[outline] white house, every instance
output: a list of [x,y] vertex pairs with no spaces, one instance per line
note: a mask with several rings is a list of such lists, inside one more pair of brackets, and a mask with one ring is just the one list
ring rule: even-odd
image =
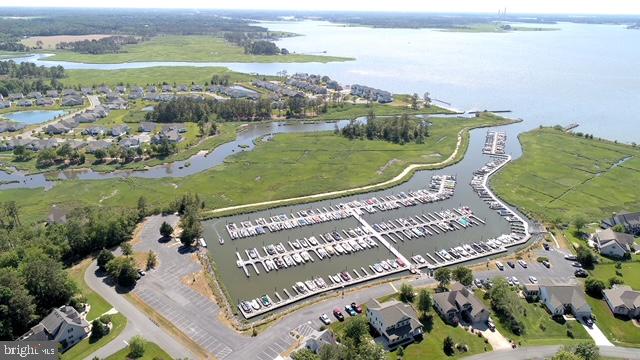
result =
[[621,258],[630,253],[635,240],[633,236],[628,234],[616,232],[609,228],[609,229],[597,231],[594,236],[594,239],[601,254],[607,256],[617,258]]
[[617,315],[625,316],[631,318],[636,318],[640,319],[640,291],[634,291],[629,285],[614,285],[612,289],[607,289],[602,292],[606,301],[612,312]]
[[418,319],[418,315],[411,305],[396,301],[392,301],[381,303],[374,299],[370,299],[366,305],[366,312],[367,318],[371,326],[381,335],[383,344],[388,348],[393,348],[400,344],[412,342],[417,337],[422,336],[423,332],[422,325]]
[[63,306],[55,309],[38,324],[33,327],[25,334],[16,340],[21,341],[54,341],[61,344],[63,352],[86,337],[90,333],[91,327],[87,320],[83,317],[71,306]]
[[591,317],[591,309],[586,300],[583,292],[579,287],[572,285],[540,285],[539,295],[540,299],[554,316],[559,316],[567,314],[573,314],[576,318]]

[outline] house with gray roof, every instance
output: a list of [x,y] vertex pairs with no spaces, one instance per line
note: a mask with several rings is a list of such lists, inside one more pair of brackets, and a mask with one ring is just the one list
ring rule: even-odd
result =
[[9,108],[10,108],[12,104],[11,101],[0,101],[0,109]]
[[72,89],[63,89],[62,92],[62,96],[78,96],[80,95],[76,90]]
[[399,301],[392,301],[381,303],[377,300],[373,298],[366,303],[366,315],[370,325],[381,335],[381,344],[387,348],[394,348],[399,345],[412,342],[418,337],[423,336],[423,327],[418,319],[418,315],[411,305],[403,303]]
[[109,142],[102,140],[98,140],[94,141],[90,141],[87,143],[86,150],[89,153],[93,153],[98,150],[105,150],[109,148],[112,144]]
[[561,316],[567,314],[573,314],[576,318],[591,317],[592,311],[586,300],[584,293],[578,286],[572,285],[540,285],[539,295],[540,299],[546,306],[553,316]]
[[29,107],[33,106],[33,102],[32,100],[28,100],[24,99],[26,100],[21,100],[17,102],[17,106],[25,107]]
[[126,87],[124,86],[116,86],[116,91],[121,94],[124,94],[126,91]]
[[126,125],[119,125],[121,126],[116,126],[111,129],[111,135],[115,137],[118,137],[127,134],[128,130],[129,132],[129,127]]
[[612,227],[607,229],[598,231],[594,234],[595,243],[601,254],[607,256],[615,258],[622,258],[632,252],[632,248],[634,245],[635,239],[633,235],[613,231]]
[[603,290],[604,297],[609,307],[614,314],[630,318],[640,319],[640,291],[634,291],[629,285],[614,285],[612,289]]
[[27,94],[27,98],[34,99],[42,98],[43,96],[41,92],[37,91],[33,91]]
[[9,100],[20,100],[24,98],[24,95],[21,93],[9,93],[8,96]]
[[48,125],[44,128],[44,132],[50,135],[57,135],[66,133],[70,131],[70,128],[67,127],[60,123],[57,123]]
[[141,122],[139,126],[139,131],[142,132],[153,132],[156,128],[158,124],[153,122]]
[[127,138],[120,140],[119,145],[125,148],[132,149],[138,148],[140,147],[140,143],[139,139],[135,138]]
[[21,341],[54,341],[60,344],[63,352],[68,349],[89,335],[91,329],[91,325],[87,321],[84,316],[81,316],[72,306],[63,306],[55,309],[38,324],[33,327],[26,333],[16,340]]
[[47,97],[55,98],[59,97],[59,92],[56,90],[47,90],[45,94],[46,94]]
[[95,126],[97,127],[91,127],[87,128],[82,131],[82,134],[92,136],[101,136],[105,134],[107,130],[103,127]]
[[166,84],[162,86],[162,92],[171,92],[173,91],[173,87],[170,85]]
[[449,323],[454,324],[464,321],[471,323],[484,323],[488,320],[490,313],[488,309],[477,299],[473,293],[459,283],[454,283],[451,287],[451,291],[438,293],[434,295],[434,305],[436,309]]
[[42,97],[37,99],[36,100],[36,105],[41,106],[50,106],[54,105],[55,101],[53,99],[44,97]]
[[640,212],[633,213],[621,213],[615,215],[610,219],[603,221],[603,225],[608,228],[620,224],[625,228],[625,231],[633,234],[639,237],[640,233]]
[[94,91],[92,88],[84,87],[86,88],[81,88],[81,90],[82,94],[87,95],[91,95],[95,92]]
[[75,116],[74,119],[79,123],[92,123],[96,121],[97,121],[97,116],[94,114],[90,112],[86,112]]
[[66,106],[76,106],[83,105],[84,101],[81,97],[77,96],[64,96],[61,102],[61,105]]

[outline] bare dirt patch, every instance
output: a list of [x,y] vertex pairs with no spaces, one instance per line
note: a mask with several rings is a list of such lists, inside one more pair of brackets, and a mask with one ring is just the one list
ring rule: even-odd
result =
[[206,297],[215,303],[216,301],[215,297],[208,283],[204,270],[200,270],[200,271],[186,275],[181,278],[181,282],[187,286],[191,288],[200,294]]
[[387,163],[377,170],[377,174],[380,175],[382,175],[385,171],[387,169],[395,164],[403,162],[401,160],[397,159],[392,159],[387,162]]
[[87,40],[97,40],[108,37],[113,35],[105,34],[90,34],[88,35],[66,35],[44,36],[36,36],[27,38],[21,40],[21,43],[27,46],[32,47],[36,47],[40,44],[37,42],[41,42],[42,49],[55,49],[57,44],[64,42],[73,42]]

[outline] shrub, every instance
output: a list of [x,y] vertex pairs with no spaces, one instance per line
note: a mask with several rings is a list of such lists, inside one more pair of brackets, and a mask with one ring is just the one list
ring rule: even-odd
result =
[[145,342],[143,338],[139,336],[135,336],[129,340],[129,352],[128,357],[131,358],[135,359],[140,358],[144,356],[145,350]]
[[455,344],[453,340],[450,336],[448,336],[444,339],[443,344],[443,350],[446,355],[449,356],[453,355],[455,351]]
[[567,329],[567,335],[568,337],[573,339],[574,338],[574,334],[572,330],[571,329]]
[[541,263],[545,261],[549,261],[548,257],[541,256],[536,259],[537,261],[537,262]]
[[98,319],[104,324],[107,325],[110,323],[111,323],[112,319],[111,315],[107,314],[103,315]]

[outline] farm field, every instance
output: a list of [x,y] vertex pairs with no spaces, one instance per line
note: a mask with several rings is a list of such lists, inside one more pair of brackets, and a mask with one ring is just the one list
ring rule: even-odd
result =
[[598,139],[587,139],[549,128],[530,131],[519,136],[525,152],[522,157],[509,164],[491,179],[491,185],[499,196],[522,211],[536,218],[544,220],[560,219],[568,223],[577,216],[582,216],[591,221],[597,222],[615,212],[631,211],[640,207],[640,192],[635,190],[640,180],[640,149],[631,146]]
[[111,36],[113,36],[109,34],[90,34],[86,35],[63,35],[41,36],[34,36],[23,39],[20,42],[25,45],[32,48],[37,47],[39,44],[43,50],[56,50],[56,45],[62,42],[74,42],[86,40],[97,40]]

